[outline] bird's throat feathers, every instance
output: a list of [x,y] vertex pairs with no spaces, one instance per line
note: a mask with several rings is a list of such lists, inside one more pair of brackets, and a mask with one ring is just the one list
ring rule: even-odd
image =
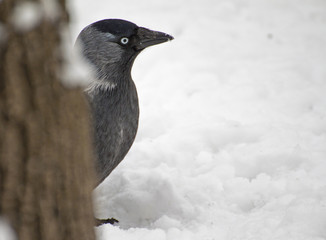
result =
[[99,91],[105,91],[105,92],[114,90],[117,86],[117,83],[112,82],[107,80],[96,80],[89,84],[89,85],[85,90],[86,93],[91,96],[91,95],[95,94]]

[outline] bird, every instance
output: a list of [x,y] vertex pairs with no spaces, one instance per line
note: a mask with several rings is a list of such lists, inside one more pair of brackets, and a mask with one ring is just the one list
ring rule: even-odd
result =
[[125,157],[132,145],[135,139],[138,127],[139,117],[139,106],[137,90],[131,75],[132,66],[138,54],[148,47],[175,39],[171,35],[139,26],[129,21],[121,19],[104,19],[93,23],[85,27],[78,36],[75,44],[78,48],[82,56],[91,67],[94,78],[85,91],[90,106],[91,114],[91,120],[93,128],[93,138],[95,153],[95,167],[97,178],[97,186],[112,172]]

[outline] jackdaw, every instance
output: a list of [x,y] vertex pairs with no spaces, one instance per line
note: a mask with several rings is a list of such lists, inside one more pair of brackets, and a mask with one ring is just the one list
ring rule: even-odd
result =
[[82,54],[94,71],[95,79],[85,91],[90,104],[94,129],[94,142],[96,154],[96,162],[95,166],[98,179],[97,184],[101,183],[124,158],[134,141],[138,127],[139,113],[139,107],[136,87],[131,76],[131,70],[135,59],[140,52],[147,47],[165,42],[174,39],[170,35],[140,27],[131,22],[119,19],[105,19],[91,24],[83,29],[79,35],[76,42]]

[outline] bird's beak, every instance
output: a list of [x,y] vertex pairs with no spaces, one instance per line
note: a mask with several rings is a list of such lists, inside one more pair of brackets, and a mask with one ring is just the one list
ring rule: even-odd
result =
[[150,30],[145,28],[139,27],[137,31],[138,41],[136,44],[135,49],[138,50],[142,50],[150,46],[158,44],[169,41],[174,39],[172,36],[162,32],[154,31]]

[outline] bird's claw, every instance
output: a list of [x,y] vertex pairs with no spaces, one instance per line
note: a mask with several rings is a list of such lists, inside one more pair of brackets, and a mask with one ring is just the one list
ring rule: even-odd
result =
[[115,223],[119,223],[119,222],[118,220],[114,218],[102,219],[97,219],[96,217],[95,222],[95,226],[99,226],[105,224],[111,224],[113,225]]

